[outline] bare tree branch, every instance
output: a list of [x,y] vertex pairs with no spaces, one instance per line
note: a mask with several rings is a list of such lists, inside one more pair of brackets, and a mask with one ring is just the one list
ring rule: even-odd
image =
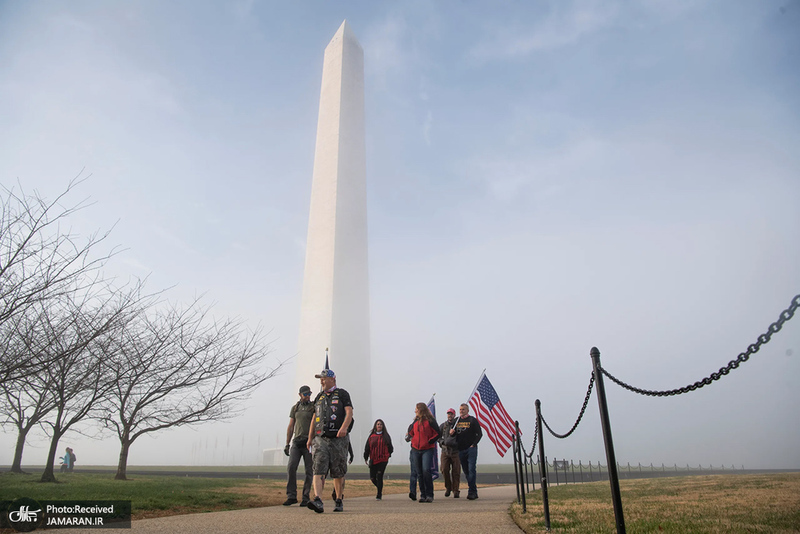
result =
[[[105,262],[120,250],[115,249],[93,258],[90,253],[109,236],[110,231],[95,233],[82,240],[68,229],[62,228],[70,216],[90,205],[85,199],[67,207],[61,206],[75,188],[88,178],[81,178],[80,174],[69,182],[65,190],[52,201],[46,200],[36,192],[27,195],[19,185],[19,193],[0,184],[0,327],[34,304],[81,289],[79,281],[85,280],[84,275],[98,270]],[[3,332],[0,336],[0,383],[31,371],[29,358],[18,355],[14,359],[5,349]]]
[[232,319],[214,321],[209,316],[209,311],[196,300],[184,308],[168,305],[152,309],[129,323],[106,358],[113,370],[113,387],[108,393],[104,423],[118,434],[121,447],[116,479],[125,479],[130,446],[140,436],[169,428],[231,418],[240,412],[242,402],[262,383],[276,375],[283,366],[283,361],[272,368],[265,368],[264,360],[271,350],[262,330],[247,331],[240,321]]

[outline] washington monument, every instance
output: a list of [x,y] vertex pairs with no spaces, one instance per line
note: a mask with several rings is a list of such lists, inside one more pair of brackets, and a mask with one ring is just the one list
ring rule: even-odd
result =
[[320,98],[300,320],[296,385],[309,384],[316,391],[319,382],[313,377],[325,366],[325,349],[329,347],[330,367],[337,374],[337,384],[349,392],[353,401],[355,423],[351,437],[355,449],[364,442],[372,425],[368,273],[363,50],[345,20],[325,49]]

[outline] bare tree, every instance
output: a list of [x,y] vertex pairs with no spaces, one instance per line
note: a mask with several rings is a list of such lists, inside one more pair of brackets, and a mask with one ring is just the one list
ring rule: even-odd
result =
[[116,431],[121,445],[116,479],[125,480],[130,447],[139,436],[169,428],[227,419],[240,413],[242,402],[262,383],[272,377],[281,369],[283,361],[273,368],[265,368],[264,359],[271,350],[262,330],[248,331],[240,320],[230,319],[215,322],[209,315],[209,311],[196,300],[184,308],[168,305],[152,309],[128,323],[123,333],[115,338],[115,343],[106,360],[113,369],[112,387],[107,394],[105,424]]
[[40,372],[32,372],[0,383],[0,425],[13,426],[17,433],[17,440],[11,472],[22,473],[21,463],[24,448],[28,434],[56,405],[51,376],[43,370],[47,362],[42,359],[43,350],[38,344],[47,337],[42,335],[48,326],[48,311],[42,308],[43,302],[38,302],[26,309],[25,313],[16,314],[1,326],[5,329],[6,353],[18,358],[31,354],[31,367],[40,369]]
[[[63,227],[70,216],[89,204],[84,200],[67,207],[61,205],[81,182],[80,175],[68,183],[64,191],[51,201],[46,200],[37,193],[26,194],[20,186],[19,193],[0,184],[0,326],[35,303],[75,290],[77,280],[100,267],[115,251],[92,259],[90,252],[108,236],[109,232],[93,234],[82,240]],[[4,350],[0,355],[0,383],[31,371],[29,358],[18,355],[14,359]],[[0,350],[6,348],[0,343]]]
[[55,401],[55,407],[45,422],[51,435],[51,443],[41,482],[55,482],[53,470],[59,439],[70,429],[80,422],[91,417],[99,408],[99,403],[111,386],[113,377],[107,371],[104,359],[115,337],[135,314],[142,301],[141,284],[137,284],[129,291],[116,291],[104,284],[96,282],[88,286],[88,291],[76,291],[62,295],[57,299],[49,299],[43,327],[40,332],[39,350],[49,362],[41,372],[45,374]]

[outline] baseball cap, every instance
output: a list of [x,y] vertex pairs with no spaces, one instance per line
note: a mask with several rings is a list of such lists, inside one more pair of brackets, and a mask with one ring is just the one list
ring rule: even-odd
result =
[[320,373],[315,375],[315,378],[324,378],[326,377],[335,378],[336,376],[333,370],[329,369],[323,369]]
[[451,413],[455,414],[456,412],[453,408],[449,408],[446,413]]
[[310,393],[311,393],[311,388],[307,385],[303,385],[299,390],[299,394]]

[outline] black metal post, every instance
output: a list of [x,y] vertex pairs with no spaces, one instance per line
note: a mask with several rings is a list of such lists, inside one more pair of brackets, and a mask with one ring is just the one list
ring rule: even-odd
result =
[[553,468],[555,472],[555,475],[557,486],[560,486],[558,472],[557,462],[557,458],[554,457],[553,464]]
[[602,427],[607,458],[610,484],[617,529],[617,534],[625,534],[626,530],[619,486],[619,479],[617,469],[617,464],[614,449],[603,378],[600,361],[600,351],[595,347],[591,347],[590,354],[592,360]]
[[520,493],[520,467],[517,460],[518,456],[517,454],[519,447],[519,442],[515,435],[512,439],[512,453],[514,462],[515,478],[515,483],[517,495],[517,500],[519,504],[521,502]]
[[530,490],[530,482],[528,465],[530,461],[530,459],[523,449],[523,457],[524,463],[523,463],[525,471],[525,481],[526,495]]
[[517,448],[517,454],[519,458],[520,472],[520,484],[522,500],[523,513],[526,513],[527,509],[526,504],[526,497],[525,492],[524,479],[522,479],[523,472],[522,449],[522,443],[520,437],[519,422],[515,420],[515,430],[516,432],[515,437],[518,445]]
[[539,443],[539,458],[540,480],[540,484],[542,492],[546,531],[550,531],[550,522],[549,505],[547,488],[548,482],[546,472],[547,467],[543,441],[543,436],[541,420],[541,414],[540,401],[538,398],[535,402],[537,420],[536,421]]

